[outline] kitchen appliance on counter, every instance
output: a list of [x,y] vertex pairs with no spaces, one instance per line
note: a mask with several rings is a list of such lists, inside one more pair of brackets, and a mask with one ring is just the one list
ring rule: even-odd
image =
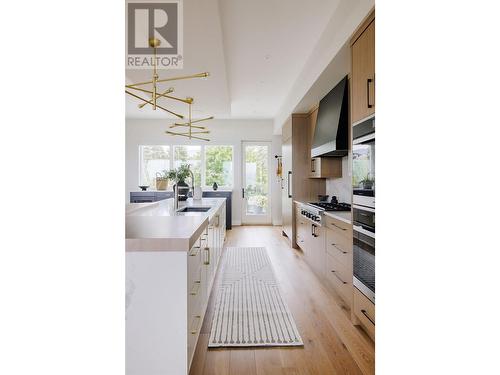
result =
[[323,212],[335,211],[339,212],[340,211],[345,212],[351,210],[351,205],[344,203],[315,202],[310,202],[306,204],[301,204],[300,208],[300,212],[301,216],[317,225],[321,226],[323,222]]
[[352,162],[353,204],[357,204],[374,208],[375,206],[375,118],[373,114],[372,116],[353,124],[352,131],[353,137]]

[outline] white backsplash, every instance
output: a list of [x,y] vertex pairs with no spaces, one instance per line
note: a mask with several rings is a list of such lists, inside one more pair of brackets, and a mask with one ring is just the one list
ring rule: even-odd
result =
[[352,194],[352,177],[351,162],[350,162],[352,154],[350,151],[349,155],[342,158],[342,177],[333,179],[333,178],[326,180],[326,194],[330,195],[329,200],[333,196],[337,196],[339,202],[342,202],[351,204]]

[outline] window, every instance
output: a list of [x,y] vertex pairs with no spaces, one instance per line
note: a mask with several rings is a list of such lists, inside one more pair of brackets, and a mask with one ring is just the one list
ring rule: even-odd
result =
[[149,185],[152,190],[156,189],[155,180],[157,172],[161,172],[170,169],[170,163],[171,157],[170,146],[145,146],[141,145],[139,148],[140,172],[139,185]]
[[174,146],[174,168],[177,168],[181,166],[181,164],[190,164],[194,175],[195,181],[195,186],[201,186],[201,146],[193,145]]
[[205,186],[211,187],[215,181],[221,187],[233,187],[233,146],[205,146],[205,169],[204,173],[205,177]]

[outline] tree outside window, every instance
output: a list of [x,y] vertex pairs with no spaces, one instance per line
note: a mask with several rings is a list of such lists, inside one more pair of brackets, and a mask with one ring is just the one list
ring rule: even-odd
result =
[[205,186],[212,186],[215,181],[220,186],[229,187],[233,186],[233,146],[205,146]]
[[177,168],[181,166],[181,164],[191,164],[191,171],[193,172],[196,186],[201,186],[201,146],[195,145],[178,145],[174,147],[174,168]]

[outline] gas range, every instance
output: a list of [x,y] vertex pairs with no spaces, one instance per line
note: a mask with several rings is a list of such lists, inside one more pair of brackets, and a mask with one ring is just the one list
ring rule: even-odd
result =
[[346,203],[339,203],[319,202],[309,202],[308,204],[323,210],[326,211],[350,211],[351,209],[351,205]]
[[300,209],[300,214],[305,218],[317,225],[321,226],[323,222],[323,212],[328,211],[350,211],[351,207],[349,204],[343,203],[313,202],[305,204],[301,204]]

